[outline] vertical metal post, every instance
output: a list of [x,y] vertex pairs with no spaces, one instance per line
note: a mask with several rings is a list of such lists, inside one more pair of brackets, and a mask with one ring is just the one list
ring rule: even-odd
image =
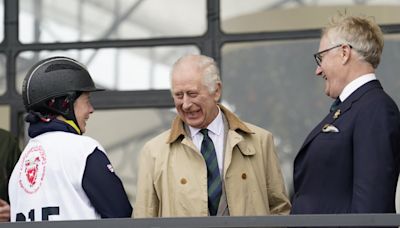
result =
[[7,89],[5,96],[10,102],[10,130],[13,134],[18,135],[18,110],[20,110],[22,106],[22,102],[18,93],[16,89],[16,57],[18,48],[20,45],[18,38],[18,7],[19,1],[13,0],[4,0],[4,39],[3,43],[6,57],[6,67]]
[[205,44],[202,51],[205,55],[212,57],[220,66],[221,52],[221,40],[220,38],[222,34],[221,30],[220,21],[220,0],[207,0],[207,32],[205,35],[205,41],[204,39]]

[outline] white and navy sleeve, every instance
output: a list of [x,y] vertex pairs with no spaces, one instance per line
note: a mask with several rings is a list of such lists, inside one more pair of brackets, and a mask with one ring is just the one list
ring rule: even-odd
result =
[[131,217],[132,211],[132,207],[129,201],[120,178],[115,174],[110,162],[105,153],[97,148],[87,158],[82,181],[82,186],[88,197],[95,209],[100,215],[103,218],[116,218]]

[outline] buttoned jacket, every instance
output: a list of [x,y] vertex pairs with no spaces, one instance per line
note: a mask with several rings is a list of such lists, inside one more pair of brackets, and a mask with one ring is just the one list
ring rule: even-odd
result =
[[350,213],[395,213],[395,195],[400,166],[400,114],[396,104],[385,92],[377,79],[365,84],[352,93],[347,99],[338,106],[336,111],[329,113],[310,133],[297,155],[294,164],[294,194],[292,202],[292,214],[327,214]]
[[[207,173],[206,164],[203,157],[185,130],[184,124],[180,118],[176,117],[170,130],[165,131],[145,144],[141,152],[139,163],[139,169],[136,201],[134,209],[134,217],[161,217],[208,216],[207,195]],[[288,214],[290,210],[290,203],[287,196],[282,176],[271,133],[263,129],[248,123],[243,122],[231,112],[221,105],[219,105],[229,125],[226,135],[223,174],[223,180],[230,216]]]

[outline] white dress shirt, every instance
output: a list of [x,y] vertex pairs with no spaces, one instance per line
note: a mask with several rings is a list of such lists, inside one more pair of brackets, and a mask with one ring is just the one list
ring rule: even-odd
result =
[[376,80],[376,77],[374,73],[369,73],[371,74],[366,74],[359,77],[350,82],[349,84],[345,86],[342,92],[339,97],[342,103],[346,99],[356,90],[363,85],[369,82],[369,81]]
[[[223,156],[224,134],[224,127],[222,115],[221,111],[218,106],[218,114],[216,118],[208,125],[207,129],[209,130],[208,133],[209,136],[212,140],[213,141],[216,152],[219,170],[221,175],[222,173],[223,161]],[[200,133],[200,129],[189,126],[192,141],[199,151],[201,151],[201,147],[202,141],[204,136]]]

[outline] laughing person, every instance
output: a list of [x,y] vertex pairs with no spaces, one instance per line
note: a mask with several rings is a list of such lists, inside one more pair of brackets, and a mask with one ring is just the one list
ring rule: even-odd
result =
[[135,218],[144,217],[220,216],[225,215],[237,216],[252,215],[289,214],[290,205],[286,192],[272,136],[270,132],[240,120],[237,116],[218,103],[221,96],[222,86],[217,66],[213,59],[202,55],[188,55],[178,60],[173,67],[171,75],[172,94],[178,115],[172,124],[171,129],[150,140],[143,148],[139,162],[139,171],[136,200],[134,214]]
[[318,53],[314,54],[317,65],[316,74],[325,80],[325,94],[335,100],[328,115],[309,134],[298,153],[294,163],[294,194],[292,202],[292,214],[325,214],[348,213],[395,213],[395,194],[400,165],[399,161],[400,149],[400,117],[398,108],[394,101],[385,92],[374,74],[379,63],[384,44],[382,32],[378,25],[369,18],[348,16],[339,14],[331,20],[330,24],[323,30]]

